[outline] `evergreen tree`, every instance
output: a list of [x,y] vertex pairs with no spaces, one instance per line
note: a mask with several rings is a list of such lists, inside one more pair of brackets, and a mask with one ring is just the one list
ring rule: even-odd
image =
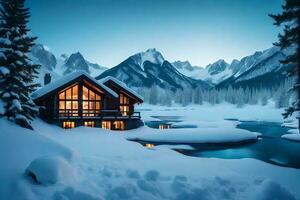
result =
[[[299,24],[300,20],[300,0],[286,0],[282,7],[283,9],[282,13],[275,15],[271,14],[270,16],[275,20],[274,25],[279,26],[284,25],[283,34],[279,34],[279,42],[275,43],[275,45],[280,47],[281,49],[285,49],[289,48],[289,49],[293,50],[293,53],[289,55],[286,59],[281,61],[283,64],[287,64],[291,66],[289,70],[289,75],[297,77],[296,83],[293,88],[296,92],[298,96],[297,101],[295,101],[291,107],[287,108],[283,116],[286,117],[290,116],[294,111],[300,111],[300,57],[299,59],[300,53],[300,46],[299,48],[300,40],[299,36],[300,30]],[[299,123],[299,129],[300,127],[300,120],[298,117]]]
[[30,52],[30,48],[34,45],[34,41],[37,37],[31,37],[27,34],[30,30],[27,27],[28,20],[30,16],[28,8],[25,8],[25,0],[1,0],[0,9],[0,100],[3,106],[3,110],[0,114],[2,117],[6,117],[11,121],[13,121],[23,127],[32,129],[30,122],[38,113],[38,108],[30,98],[30,93],[32,93],[38,85],[33,83],[33,80],[38,73],[37,70],[40,66],[32,63],[27,54]]

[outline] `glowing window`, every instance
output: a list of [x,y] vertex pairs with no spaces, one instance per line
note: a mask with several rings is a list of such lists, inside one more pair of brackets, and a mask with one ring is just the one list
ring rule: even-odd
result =
[[60,110],[64,110],[65,108],[65,101],[59,101],[59,108]]
[[72,99],[78,99],[78,85],[77,85],[73,87],[72,88]]
[[120,96],[120,104],[129,104],[129,98],[124,95],[121,93]]
[[95,100],[95,93],[90,90],[89,93],[89,100]]
[[129,112],[129,106],[120,106],[120,110],[122,114],[122,116],[128,116]]
[[66,99],[72,99],[72,88],[68,89],[66,91]]
[[101,100],[101,96],[100,95],[96,95],[96,100]]
[[111,122],[109,121],[102,121],[102,128],[107,129],[111,129]]
[[114,128],[117,130],[124,130],[125,128],[124,122],[122,121],[114,121],[113,125],[114,123]]
[[63,128],[66,129],[74,128],[75,126],[75,122],[65,121],[63,123]]
[[88,87],[83,86],[83,93],[82,97],[83,101],[82,104],[83,112],[83,116],[87,117],[88,116],[97,116],[100,114],[101,104],[101,96],[97,94],[93,91],[92,90],[87,88]]
[[85,121],[84,124],[84,126],[89,127],[95,127],[95,122],[93,121]]
[[63,92],[59,94],[59,99],[62,100],[60,99],[65,99],[65,92]]
[[88,91],[89,91],[84,85],[83,88],[83,98],[82,96],[83,100],[88,100]]

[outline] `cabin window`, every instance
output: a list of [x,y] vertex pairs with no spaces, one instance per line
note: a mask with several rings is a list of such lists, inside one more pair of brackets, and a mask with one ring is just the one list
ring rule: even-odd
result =
[[74,116],[78,116],[78,85],[75,85],[60,92],[59,95],[59,116],[64,117]]
[[126,106],[122,105],[121,107],[120,105],[120,110],[122,114],[122,116],[128,116],[129,112],[129,106]]
[[129,104],[129,98],[124,95],[121,93],[120,96],[120,104]]
[[124,95],[121,93],[120,96],[120,110],[122,114],[122,116],[128,116],[129,112],[129,98]]
[[124,122],[122,121],[114,121],[113,125],[114,123],[114,129],[119,130],[124,130],[125,128]]
[[82,98],[83,100],[82,104],[83,112],[83,116],[97,116],[100,114],[101,106],[101,96],[97,94],[91,90],[84,86],[83,85],[83,89]]
[[63,128],[66,129],[70,129],[75,127],[75,122],[65,121],[63,123]]
[[102,121],[102,128],[107,129],[111,129],[111,122],[109,121]]
[[93,121],[85,121],[84,124],[84,126],[89,127],[95,127],[95,122]]

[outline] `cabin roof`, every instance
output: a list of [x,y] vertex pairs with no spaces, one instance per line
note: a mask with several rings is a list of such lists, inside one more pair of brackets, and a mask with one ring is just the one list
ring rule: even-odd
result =
[[83,71],[77,71],[61,78],[50,83],[37,90],[31,94],[31,96],[33,99],[37,99],[49,93],[54,91],[78,78],[81,76],[85,77],[86,79],[91,81],[92,82],[97,86],[104,90],[111,95],[116,98],[118,98],[118,94],[100,82],[98,81],[87,73]]
[[109,76],[105,77],[99,80],[100,83],[103,84],[104,84],[110,81],[114,82],[116,84],[124,90],[125,90],[126,93],[129,93],[129,95],[134,97],[138,102],[142,103],[143,101],[143,97],[136,92],[130,88],[123,82],[113,77]]

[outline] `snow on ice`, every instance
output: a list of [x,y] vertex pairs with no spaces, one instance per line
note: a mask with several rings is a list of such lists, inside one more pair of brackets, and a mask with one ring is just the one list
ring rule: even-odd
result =
[[156,129],[154,130],[150,128],[145,127],[134,130],[128,132],[134,132],[134,135],[130,135],[127,139],[134,140],[138,140],[152,142],[175,143],[218,143],[236,143],[246,141],[253,141],[257,140],[258,134],[249,131],[238,129],[228,126],[230,127],[223,127],[222,129],[218,128],[196,128],[168,129],[162,130]]

